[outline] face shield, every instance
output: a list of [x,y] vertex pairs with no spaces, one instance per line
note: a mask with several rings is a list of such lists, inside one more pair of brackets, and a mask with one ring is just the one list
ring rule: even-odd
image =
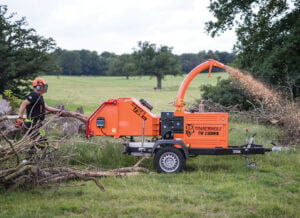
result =
[[34,87],[34,89],[43,93],[46,93],[48,89],[48,84],[44,84],[42,85],[38,85]]
[[44,84],[43,88],[44,86],[44,88],[43,92],[46,93],[47,93],[48,88],[48,84]]

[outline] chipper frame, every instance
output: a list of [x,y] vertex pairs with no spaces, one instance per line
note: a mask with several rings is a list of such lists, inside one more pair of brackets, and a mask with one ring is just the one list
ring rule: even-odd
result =
[[[174,112],[162,112],[159,118],[151,112],[152,106],[143,99],[139,101],[134,98],[124,98],[110,99],[100,105],[88,118],[86,122],[86,137],[96,135],[100,136],[125,137],[129,138],[124,143],[126,154],[137,156],[154,156],[154,166],[158,172],[171,173],[179,172],[183,170],[186,160],[189,156],[204,155],[224,155],[237,154],[246,156],[250,154],[263,154],[271,149],[265,148],[261,145],[255,145],[252,138],[249,143],[241,146],[228,146],[228,113],[185,112],[184,96],[187,88],[196,75],[206,69],[209,69],[209,77],[213,66],[214,67],[224,68],[223,63],[210,59],[196,67],[187,75],[180,86],[174,106],[175,106]],[[145,140],[145,137],[152,137],[152,140]],[[141,141],[135,141],[134,137],[138,137]]]

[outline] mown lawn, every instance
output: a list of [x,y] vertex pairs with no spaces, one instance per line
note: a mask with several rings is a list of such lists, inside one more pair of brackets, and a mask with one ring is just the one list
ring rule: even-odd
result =
[[[94,183],[77,181],[29,190],[19,190],[9,193],[1,192],[0,203],[0,217],[125,217],[270,217],[300,217],[299,207],[300,197],[300,157],[299,145],[281,152],[271,152],[264,155],[251,156],[250,160],[255,162],[259,165],[254,168],[245,167],[244,156],[199,156],[195,158],[189,158],[184,173],[167,175],[155,173],[152,164],[152,158],[142,165],[154,173],[125,178],[107,178],[99,179],[107,191],[101,192]],[[49,105],[63,103],[68,109],[74,109],[79,106],[83,106],[86,114],[90,113],[103,101],[110,98],[129,97],[144,98],[154,106],[154,113],[159,115],[161,111],[172,111],[173,107],[171,103],[175,100],[176,94],[183,77],[168,77],[163,83],[164,89],[160,91],[154,90],[156,80],[144,77],[127,80],[121,77],[59,77],[45,77],[49,84],[49,92],[44,96]],[[61,152],[68,153],[76,151],[80,154],[79,160],[86,164],[102,168],[113,168],[131,166],[138,161],[137,157],[122,155],[123,148],[118,139],[95,137],[90,140],[100,145],[90,145],[84,142],[80,142],[61,145]],[[239,122],[230,123],[229,145],[243,145],[245,128],[249,129],[250,133],[257,133],[256,143],[270,146],[270,142],[282,138],[282,132],[275,127]],[[227,77],[227,74],[215,74],[209,79],[203,74],[197,77],[186,94],[187,103],[193,103],[194,99],[200,98],[199,85],[209,82],[215,84],[218,76]],[[70,138],[76,141],[84,141],[84,138]]]
[[[62,76],[58,77],[54,76],[45,76],[43,77],[49,85],[48,93],[43,96],[49,105],[64,104],[68,109],[73,110],[82,105],[87,115],[97,108],[98,105],[107,99],[123,97],[134,97],[139,100],[139,99],[143,98],[149,102],[154,107],[153,112],[160,116],[160,111],[173,111],[174,107],[171,105],[175,100],[178,89],[185,75],[182,76],[166,76],[162,83],[163,89],[159,90],[154,89],[156,86],[156,78],[152,78],[147,76],[139,77],[132,77],[128,80],[124,77],[74,77]],[[229,76],[225,73],[214,73],[211,78],[208,78],[206,74],[204,73],[198,75],[191,83],[187,91],[185,100],[189,104],[200,98],[199,86],[206,83],[215,84],[219,78],[226,78]]]

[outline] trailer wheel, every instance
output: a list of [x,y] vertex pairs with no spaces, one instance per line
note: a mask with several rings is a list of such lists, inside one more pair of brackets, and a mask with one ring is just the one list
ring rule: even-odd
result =
[[161,149],[155,154],[154,159],[154,166],[158,173],[174,173],[181,172],[183,169],[185,165],[185,159],[182,152],[178,149],[174,147],[169,146]]

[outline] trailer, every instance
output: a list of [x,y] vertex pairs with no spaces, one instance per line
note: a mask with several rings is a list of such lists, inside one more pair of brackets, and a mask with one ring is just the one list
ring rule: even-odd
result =
[[223,63],[210,59],[196,67],[185,77],[178,91],[174,105],[175,109],[171,112],[161,112],[160,118],[151,112],[153,107],[144,99],[138,100],[134,98],[123,98],[109,99],[101,104],[86,120],[86,136],[110,136],[116,138],[122,137],[128,139],[123,143],[125,154],[136,156],[154,156],[153,162],[155,169],[160,173],[174,173],[181,172],[184,168],[187,159],[192,156],[203,155],[244,155],[246,160],[247,165],[255,165],[255,163],[248,163],[248,155],[257,154],[263,154],[272,150],[271,148],[266,148],[261,145],[254,144],[255,133],[248,142],[240,146],[228,146],[228,113],[215,113],[199,111],[197,112],[189,112],[185,110],[184,95],[191,81],[202,71],[209,69],[208,77],[210,75],[213,67],[224,68]]

